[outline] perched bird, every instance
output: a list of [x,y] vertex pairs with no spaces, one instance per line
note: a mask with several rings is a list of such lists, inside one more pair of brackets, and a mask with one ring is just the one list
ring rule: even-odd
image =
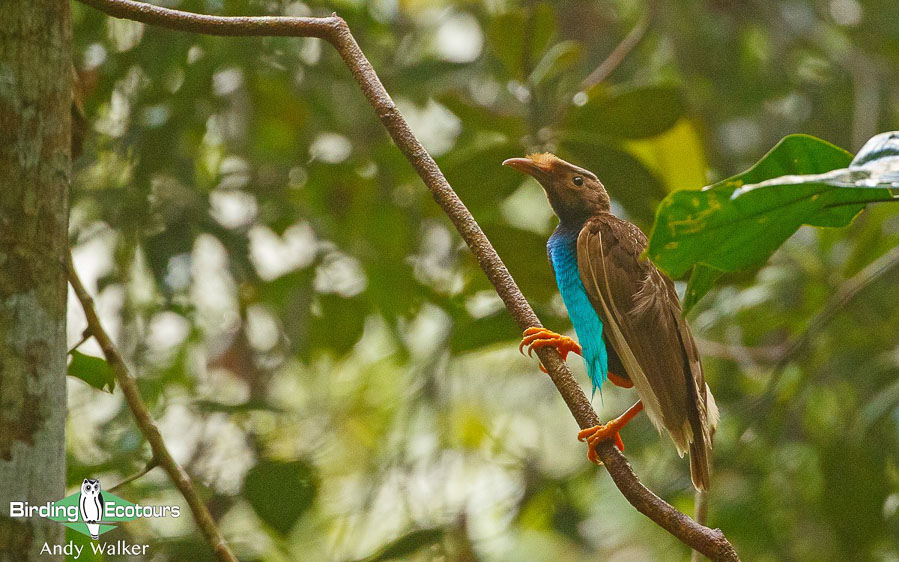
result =
[[640,400],[619,417],[606,424],[580,431],[578,438],[588,442],[588,459],[597,463],[595,447],[598,442],[612,438],[623,451],[619,430],[644,408],[658,431],[667,431],[681,456],[690,451],[692,482],[697,489],[708,489],[712,438],[719,416],[715,402],[705,381],[700,358],[672,281],[642,255],[648,240],[636,225],[611,214],[609,194],[594,174],[548,153],[504,160],[503,164],[533,176],[542,186],[560,222],[547,243],[549,261],[580,345],[570,338],[539,327],[526,330],[519,350],[555,346],[565,359],[570,351],[583,356],[594,391],[607,379],[617,386],[636,389]]

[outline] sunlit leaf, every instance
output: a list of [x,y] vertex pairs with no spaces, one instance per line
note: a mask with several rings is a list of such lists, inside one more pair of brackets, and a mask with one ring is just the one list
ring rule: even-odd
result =
[[705,184],[707,166],[704,147],[694,122],[688,119],[682,118],[671,128],[657,136],[624,142],[625,149],[658,177],[662,179],[667,190],[672,191],[682,189],[698,189]]

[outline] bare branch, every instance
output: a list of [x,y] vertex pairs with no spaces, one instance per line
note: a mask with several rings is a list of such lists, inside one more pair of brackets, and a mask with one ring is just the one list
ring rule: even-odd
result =
[[99,344],[107,361],[113,370],[120,388],[141,432],[150,444],[154,461],[164,469],[187,502],[201,531],[219,559],[225,561],[237,561],[227,544],[206,506],[197,493],[189,476],[170,454],[155,421],[141,398],[136,381],[100,321],[92,299],[77,274],[69,250],[67,262],[69,281],[84,311],[90,332]]
[[131,0],[78,0],[82,3],[114,17],[131,20],[185,32],[222,36],[280,36],[325,38],[333,35],[334,29],[342,20],[334,15],[327,18],[297,17],[225,17],[205,15],[170,9]]
[[[152,6],[129,0],[79,0],[111,15],[184,31],[217,35],[282,35],[323,38],[334,46],[350,70],[370,104],[395,143],[411,164],[472,251],[481,267],[521,330],[542,325],[476,221],[446,180],[436,163],[414,135],[354,38],[344,20],[335,15],[325,18],[251,17],[230,17],[204,16]],[[721,531],[701,526],[643,486],[624,457],[609,440],[597,446],[597,452],[619,490],[635,508],[689,546],[715,560],[740,560]],[[537,354],[579,426],[583,429],[597,425],[599,420],[588,399],[554,348],[540,348]]]

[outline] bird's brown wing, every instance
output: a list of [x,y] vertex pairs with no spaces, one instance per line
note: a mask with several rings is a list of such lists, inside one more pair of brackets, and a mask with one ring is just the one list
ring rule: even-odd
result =
[[640,257],[646,245],[646,237],[636,226],[611,215],[602,215],[587,221],[580,234],[577,245],[580,276],[591,302],[604,323],[604,334],[619,357],[634,385],[650,419],[660,430],[664,428],[670,435],[681,455],[690,450],[693,481],[700,488],[707,488],[711,428],[718,415],[710,416],[711,404],[695,344],[686,321],[682,318],[679,302],[672,282],[648,260]]

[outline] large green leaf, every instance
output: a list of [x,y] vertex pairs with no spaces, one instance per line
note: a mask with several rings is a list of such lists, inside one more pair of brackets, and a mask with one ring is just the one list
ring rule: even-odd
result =
[[78,351],[71,351],[72,359],[68,367],[68,375],[82,380],[97,389],[112,392],[115,387],[115,376],[112,369],[104,359],[97,357],[84,354]]
[[889,200],[893,195],[899,167],[899,133],[885,133],[870,140],[853,161],[848,153],[826,142],[807,135],[787,136],[754,166],[745,172],[699,191],[678,191],[668,196],[659,207],[648,250],[649,255],[658,266],[674,277],[680,277],[696,266],[707,268],[695,271],[688,287],[688,304],[695,303],[720,274],[759,265],[803,224],[832,227],[846,226],[867,202]]

